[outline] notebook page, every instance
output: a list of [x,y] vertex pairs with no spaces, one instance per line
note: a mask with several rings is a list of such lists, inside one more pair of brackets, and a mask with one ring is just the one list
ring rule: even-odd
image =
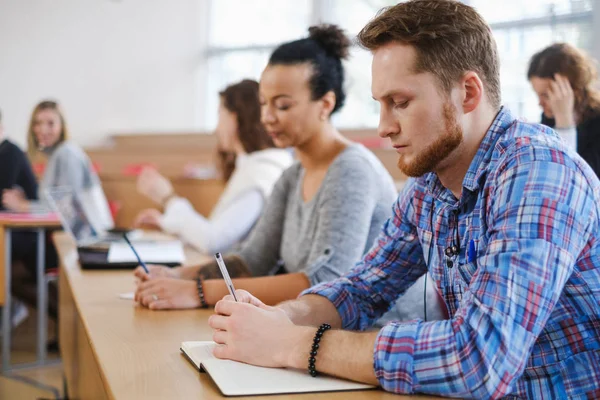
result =
[[[183,263],[185,259],[182,242],[178,241],[167,241],[163,242],[151,243],[137,242],[133,244],[140,257],[146,263],[158,263],[162,262]],[[120,243],[111,243],[108,255],[108,263],[138,262],[136,256],[126,242]]]
[[187,342],[182,342],[181,349],[194,364],[200,369],[200,364],[206,360],[215,358],[212,352],[217,343],[210,341],[189,341]]
[[306,371],[259,367],[229,360],[217,359],[212,353],[216,344],[210,341],[182,342],[181,348],[190,360],[199,368],[201,364],[225,396],[231,396],[289,393],[317,392],[372,389],[373,386],[320,375],[316,378],[311,377]]
[[222,360],[213,357],[202,361],[202,365],[225,396],[259,395],[289,393],[317,392],[372,389],[373,386],[321,375],[316,378],[311,377],[305,370],[300,370],[273,368],[259,367],[229,360]]

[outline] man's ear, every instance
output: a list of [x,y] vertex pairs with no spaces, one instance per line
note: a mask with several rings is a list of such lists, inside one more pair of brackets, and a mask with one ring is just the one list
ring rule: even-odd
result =
[[485,96],[483,83],[477,73],[473,71],[466,72],[461,80],[460,85],[462,94],[461,103],[464,113],[466,114],[476,109],[482,100],[484,95]]

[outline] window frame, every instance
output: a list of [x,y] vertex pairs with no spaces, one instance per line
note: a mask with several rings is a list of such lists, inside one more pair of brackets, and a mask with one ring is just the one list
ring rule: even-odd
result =
[[[548,26],[552,27],[564,24],[590,23],[592,28],[591,37],[600,37],[600,1],[592,1],[592,10],[575,12],[563,14],[529,17],[492,23],[490,25],[493,32],[506,31],[513,29],[531,28]],[[211,45],[209,39],[210,25],[214,21],[206,21],[206,48],[202,55],[203,61],[207,66],[211,58],[222,56],[226,53],[272,51],[280,42],[275,42],[271,44],[240,46],[217,46]],[[313,25],[330,19],[334,0],[312,0],[311,7],[309,25]],[[200,82],[200,97],[204,111],[200,117],[200,121],[211,121],[209,114],[210,109],[207,105],[214,101],[215,93],[208,93],[207,89],[209,76],[205,74],[204,82]],[[589,52],[596,60],[600,60],[600,40],[592,40]],[[210,8],[215,0],[208,0],[206,12],[210,16]],[[366,128],[363,126],[343,126],[343,128]],[[462,0],[464,4],[469,4],[471,0]],[[358,32],[351,32],[353,36]],[[208,128],[204,122],[203,127]]]

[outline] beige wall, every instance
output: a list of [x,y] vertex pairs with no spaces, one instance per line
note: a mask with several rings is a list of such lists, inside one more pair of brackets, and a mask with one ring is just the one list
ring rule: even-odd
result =
[[206,37],[206,0],[0,0],[0,102],[7,136],[23,145],[31,109],[40,99],[51,97],[60,101],[65,109],[73,138],[83,146],[93,146],[102,143],[111,131],[183,131],[196,130],[200,127],[203,66],[202,56]]

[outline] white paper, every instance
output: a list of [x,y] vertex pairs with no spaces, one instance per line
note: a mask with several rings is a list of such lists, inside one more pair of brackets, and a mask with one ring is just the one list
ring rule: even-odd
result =
[[323,375],[316,379],[312,377],[304,370],[284,369],[259,367],[229,360],[221,360],[213,356],[212,351],[216,345],[214,342],[182,342],[181,348],[198,368],[202,365],[217,385],[223,394],[227,396],[254,395],[335,391],[371,389],[375,387],[369,385],[345,380]]
[[[134,242],[133,244],[142,261],[145,263],[183,263],[185,259],[182,242],[178,241],[162,241],[153,243],[141,242]],[[127,243],[111,243],[108,255],[108,263],[118,263],[137,262],[137,258]]]
[[134,292],[127,292],[129,293],[125,293],[119,294],[119,298],[121,299],[128,300],[134,300],[135,295]]

